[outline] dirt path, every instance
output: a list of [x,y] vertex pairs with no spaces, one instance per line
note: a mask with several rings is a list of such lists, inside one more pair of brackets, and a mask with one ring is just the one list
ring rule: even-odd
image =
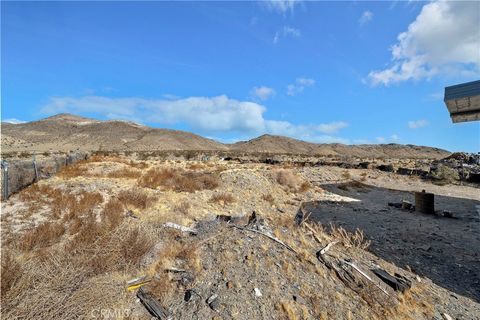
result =
[[388,202],[414,201],[414,193],[377,187],[371,187],[364,189],[348,188],[344,190],[338,188],[339,184],[326,184],[321,187],[332,192],[361,200],[357,202],[321,202],[317,205],[308,207],[312,213],[312,217],[323,224],[334,223],[352,231],[360,227],[372,242],[370,250],[377,255],[402,267],[409,266],[415,273],[429,278],[438,285],[480,302],[480,220],[476,206],[480,205],[480,201],[453,197],[436,195],[435,206],[437,210],[450,210],[454,215],[454,219],[406,211],[387,206]]

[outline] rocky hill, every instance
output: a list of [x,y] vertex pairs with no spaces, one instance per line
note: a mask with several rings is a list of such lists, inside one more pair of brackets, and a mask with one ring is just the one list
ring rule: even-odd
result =
[[225,144],[184,131],[154,128],[132,122],[115,120],[101,121],[68,114],[60,114],[42,120],[19,124],[2,123],[2,148],[3,152],[20,151],[60,151],[77,150],[92,151],[96,150],[119,151],[191,150],[211,150],[239,152],[256,152],[300,154],[330,156],[343,156],[367,158],[422,158],[437,159],[447,157],[450,153],[442,149],[410,145],[388,144],[363,145],[321,144],[312,143],[281,136],[265,135],[253,139],[232,144]]

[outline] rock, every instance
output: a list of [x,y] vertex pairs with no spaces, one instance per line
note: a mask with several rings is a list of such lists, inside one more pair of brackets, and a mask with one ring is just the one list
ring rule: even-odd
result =
[[449,315],[445,313],[442,313],[442,315],[443,319],[448,320],[453,320],[453,318]]
[[254,291],[254,293],[256,297],[262,297],[262,295],[261,291],[257,288],[255,286]]
[[206,302],[212,310],[217,310],[220,302],[217,294],[212,294],[206,301]]
[[231,281],[229,281],[226,283],[226,287],[229,289],[233,288],[234,285],[233,284]]

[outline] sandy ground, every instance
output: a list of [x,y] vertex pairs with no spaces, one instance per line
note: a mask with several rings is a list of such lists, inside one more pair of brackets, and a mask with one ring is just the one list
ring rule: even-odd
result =
[[[469,186],[436,186],[412,177],[399,176],[377,170],[346,170],[337,167],[299,167],[288,168],[311,186],[302,192],[293,191],[275,181],[276,172],[282,167],[262,164],[238,164],[233,162],[200,163],[196,170],[218,170],[220,186],[215,190],[200,190],[192,193],[165,190],[161,188],[142,188],[137,185],[136,179],[106,177],[107,174],[128,167],[127,164],[115,161],[88,162],[86,174],[66,179],[59,176],[38,183],[74,193],[85,191],[102,193],[105,203],[123,190],[136,189],[141,190],[154,198],[155,202],[146,209],[128,208],[138,218],[138,222],[156,225],[169,221],[191,226],[203,220],[214,220],[217,215],[248,216],[254,210],[273,221],[294,218],[302,203],[313,213],[312,218],[326,226],[331,221],[343,226],[348,230],[362,229],[372,242],[369,253],[362,250],[350,253],[364,264],[394,264],[411,275],[419,274],[424,295],[428,295],[435,311],[431,316],[412,317],[441,319],[443,311],[459,319],[480,319],[480,282],[479,247],[480,218],[475,206],[480,205],[480,189]],[[205,294],[211,294],[211,284],[224,288],[224,282],[230,280],[244,287],[224,294],[237,306],[239,314],[247,314],[243,308],[250,305],[242,299],[251,298],[254,285],[262,286],[262,293],[269,290],[268,282],[257,280],[265,272],[276,270],[281,291],[271,294],[280,300],[282,290],[295,297],[295,280],[282,278],[282,251],[269,249],[272,243],[268,241],[264,243],[252,242],[253,236],[229,230],[224,233],[232,236],[201,247],[206,252],[204,268],[207,268],[200,286]],[[51,218],[48,207],[39,207],[33,211],[27,210],[29,204],[21,202],[20,193],[2,203],[2,241],[9,236],[18,234]],[[412,191],[419,191],[423,189],[436,194],[436,208],[451,211],[456,219],[439,218],[414,212],[407,212],[387,206],[387,202],[413,201]],[[207,252],[236,252],[232,265],[240,270],[238,274],[227,268],[224,274],[210,273],[209,270],[222,262],[223,257],[213,256]],[[188,168],[192,164],[183,161],[148,161],[149,168]],[[245,260],[250,253],[262,260],[262,254],[272,253],[272,262],[262,261],[253,272]],[[303,281],[313,291],[324,276],[313,280],[302,276],[304,264],[299,264],[298,281]],[[339,190],[338,185],[356,179],[370,187]],[[211,202],[213,196],[227,193],[233,196],[233,203]],[[257,310],[249,313],[253,317],[269,318],[268,314],[273,311],[259,306]],[[188,202],[191,208],[187,213],[178,213],[178,204]],[[355,300],[345,301],[344,308],[356,309]],[[328,313],[331,317],[348,317],[347,313]],[[328,294],[327,288],[336,291],[332,283],[325,284],[324,292]],[[216,316],[205,309],[201,313],[207,317]],[[226,313],[226,318],[235,318],[235,312]],[[235,300],[235,291],[245,306]],[[348,292],[342,299],[353,299]],[[357,316],[365,316],[365,308]],[[247,236],[246,241],[235,238]],[[191,314],[185,311],[182,316],[187,317]],[[267,201],[266,196],[271,195],[271,200]],[[182,302],[178,300],[178,309]]]

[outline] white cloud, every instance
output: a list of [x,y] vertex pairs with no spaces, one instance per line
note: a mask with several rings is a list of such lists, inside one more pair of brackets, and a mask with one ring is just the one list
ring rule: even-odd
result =
[[267,1],[262,1],[261,3],[266,6],[269,10],[274,11],[278,13],[285,14],[288,12],[293,12],[295,7],[295,6],[300,5],[302,1],[298,0],[269,0]]
[[5,119],[1,121],[4,122],[14,124],[19,124],[27,122],[25,121],[13,118],[8,118],[10,119]]
[[368,78],[373,85],[388,85],[408,80],[416,80],[424,78],[431,78],[438,75],[460,75],[471,76],[480,74],[480,59],[479,55],[480,47],[480,38],[479,17],[480,3],[476,1],[451,1],[437,0],[424,5],[416,20],[409,25],[408,30],[399,34],[397,38],[398,42],[391,47],[392,55],[392,65],[385,69],[370,72]]
[[400,140],[400,138],[398,134],[392,134],[390,137],[390,138],[392,141],[396,141]]
[[376,137],[376,141],[380,143],[383,143],[387,140],[383,137],[379,136],[380,137]]
[[111,119],[121,119],[139,122],[145,122],[163,124],[172,124],[183,123],[207,133],[224,132],[237,132],[243,134],[258,134],[267,133],[288,136],[299,139],[315,142],[331,142],[348,143],[347,139],[333,136],[349,125],[345,122],[340,121],[321,124],[294,124],[284,121],[265,119],[263,114],[267,110],[263,105],[252,102],[240,101],[222,95],[214,97],[191,97],[174,100],[135,98],[114,98],[98,96],[89,96],[77,98],[69,97],[54,97],[41,109],[43,113],[52,114],[65,112],[74,113],[96,113]]
[[417,120],[413,121],[409,121],[408,123],[408,127],[411,129],[415,129],[427,126],[428,125],[428,121],[426,120]]
[[359,24],[362,25],[363,25],[367,23],[372,20],[374,15],[371,11],[367,10],[365,11],[364,11],[359,19]]
[[295,82],[296,83],[290,84],[287,86],[287,94],[291,96],[293,96],[303,92],[306,87],[311,87],[316,84],[314,79],[306,78],[297,78]]
[[291,37],[292,37],[296,38],[301,36],[301,31],[298,29],[287,26],[284,26],[281,30],[276,32],[273,39],[273,43],[275,44],[279,42],[280,38]]
[[254,99],[265,100],[266,100],[274,96],[276,93],[274,89],[269,87],[263,86],[259,86],[261,87],[255,87],[251,90],[250,94]]

